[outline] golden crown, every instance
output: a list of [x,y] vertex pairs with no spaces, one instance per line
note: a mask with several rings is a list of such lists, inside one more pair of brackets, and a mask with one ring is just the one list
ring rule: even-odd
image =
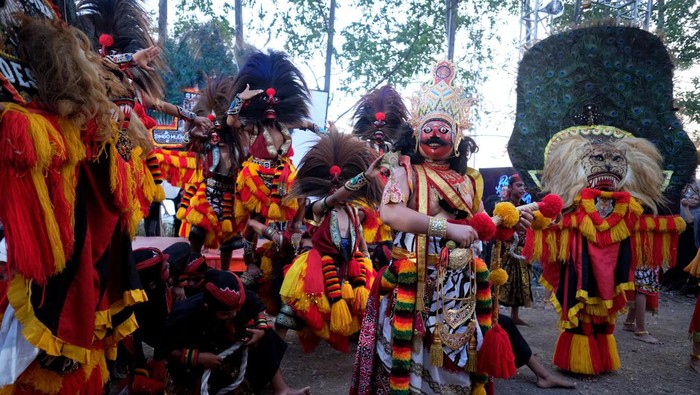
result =
[[433,82],[425,84],[416,95],[411,98],[412,110],[411,123],[415,131],[419,131],[424,124],[430,120],[437,119],[443,120],[450,124],[452,128],[456,151],[464,131],[472,126],[469,121],[470,110],[476,99],[464,92],[463,87],[456,87],[452,85],[455,75],[455,65],[447,60],[441,60],[433,69]]

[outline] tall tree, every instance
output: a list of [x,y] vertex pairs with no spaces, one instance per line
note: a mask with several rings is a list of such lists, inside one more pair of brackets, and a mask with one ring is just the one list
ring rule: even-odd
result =
[[237,68],[233,51],[233,37],[232,30],[225,19],[216,18],[202,24],[194,19],[179,20],[175,26],[175,39],[168,40],[166,46],[166,52],[172,72],[164,78],[167,86],[166,99],[177,104],[182,100],[182,89],[195,86],[202,87],[206,82],[207,77],[233,75],[237,72]]
[[165,46],[168,36],[167,30],[168,26],[168,4],[167,0],[159,0],[158,7],[158,42],[162,48]]

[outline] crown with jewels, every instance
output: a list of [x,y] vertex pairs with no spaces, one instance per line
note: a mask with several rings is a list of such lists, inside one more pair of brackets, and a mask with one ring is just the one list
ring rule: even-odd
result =
[[452,85],[455,75],[455,65],[447,60],[441,60],[433,69],[433,82],[424,85],[418,93],[411,99],[412,107],[412,116],[411,123],[416,135],[427,121],[437,119],[445,121],[451,126],[456,153],[464,131],[471,126],[469,119],[470,111],[475,99],[464,91],[462,87],[456,87]]

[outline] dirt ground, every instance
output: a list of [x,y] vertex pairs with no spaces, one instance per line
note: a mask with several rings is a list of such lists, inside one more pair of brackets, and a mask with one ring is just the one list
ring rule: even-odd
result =
[[[495,387],[498,394],[597,394],[700,394],[700,376],[689,369],[690,342],[686,331],[695,305],[695,299],[663,292],[660,299],[660,312],[654,316],[647,315],[647,330],[654,336],[662,341],[663,345],[651,345],[635,340],[633,334],[621,330],[624,317],[619,317],[616,337],[622,366],[619,371],[595,377],[566,375],[578,384],[574,390],[557,389],[540,389],[535,384],[535,375],[526,367],[520,368],[514,378],[509,380],[497,380]],[[312,394],[347,394],[349,386],[354,356],[354,347],[349,354],[338,353],[323,343],[313,354],[303,354],[296,336],[291,331],[288,339],[290,346],[283,362],[282,370],[287,382],[293,387],[311,386]],[[551,309],[545,310],[541,301],[535,307],[521,310],[521,317],[532,326],[519,328],[535,354],[545,366],[554,370],[551,361],[558,332],[555,312]]]

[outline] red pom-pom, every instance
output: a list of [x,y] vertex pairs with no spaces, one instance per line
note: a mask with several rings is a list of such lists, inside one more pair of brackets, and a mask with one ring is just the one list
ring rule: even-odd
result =
[[386,118],[386,114],[383,112],[377,112],[375,115],[375,119],[378,121],[384,121]]
[[495,237],[499,240],[503,241],[507,241],[511,239],[516,231],[512,228],[497,227],[496,233]]
[[114,43],[114,39],[111,35],[107,34],[101,34],[99,38],[99,44],[104,47],[110,47],[115,44]]
[[482,212],[477,214],[473,216],[469,222],[469,224],[478,234],[480,240],[484,241],[488,241],[492,239],[496,233],[497,228],[491,219],[487,214]]
[[559,195],[553,194],[547,194],[538,205],[539,210],[544,217],[551,219],[555,218],[562,211],[563,207],[563,201]]
[[336,178],[340,175],[342,171],[340,167],[336,165],[333,165],[330,169],[330,175]]
[[478,353],[477,365],[478,371],[486,373],[492,377],[508,379],[514,376],[516,372],[515,359],[508,335],[497,322],[493,327],[484,334],[482,346]]
[[273,98],[276,94],[276,90],[272,87],[265,90],[266,94],[268,97],[269,98]]
[[216,118],[217,117],[213,114],[209,114],[207,117],[210,121],[214,122]]

